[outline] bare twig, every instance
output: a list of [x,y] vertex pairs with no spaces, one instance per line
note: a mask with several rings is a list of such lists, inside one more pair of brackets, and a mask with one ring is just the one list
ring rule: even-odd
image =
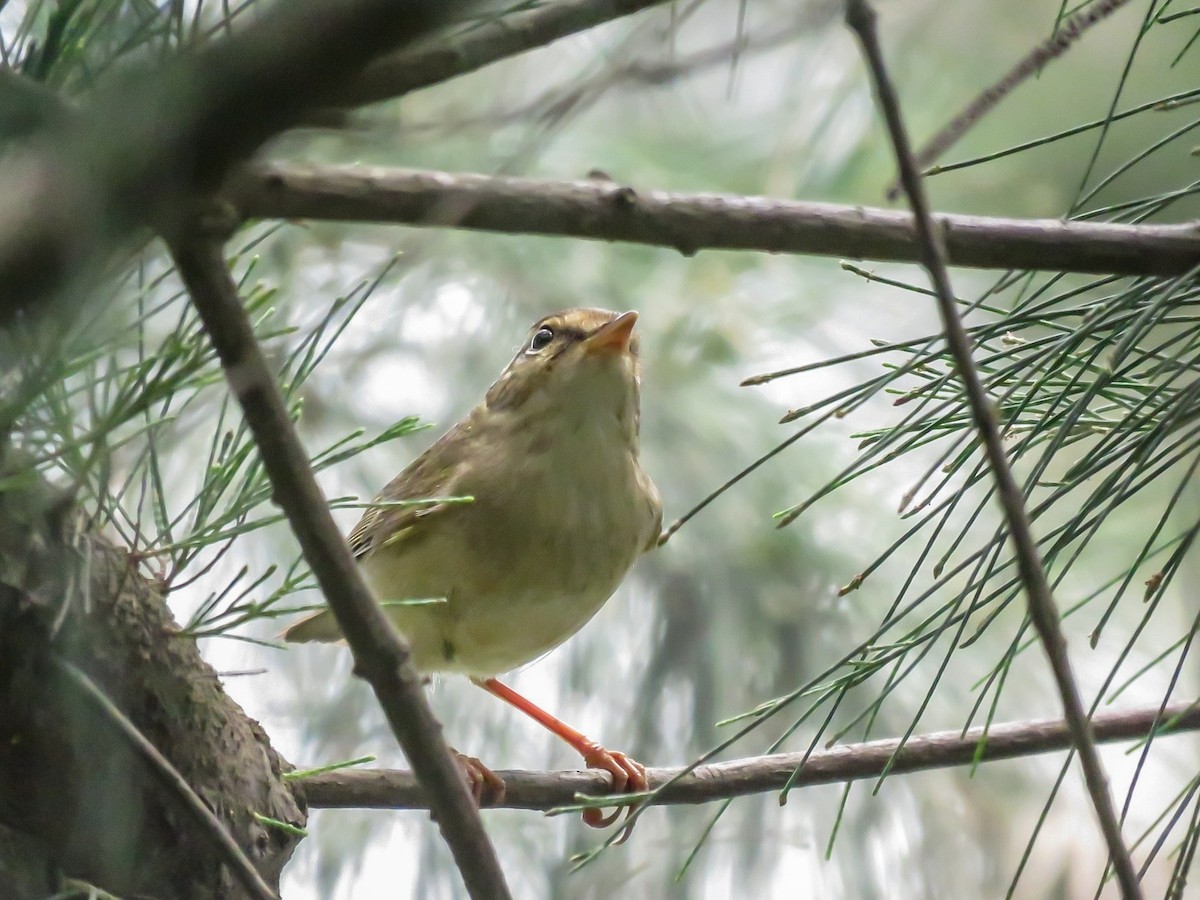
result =
[[51,654],[50,659],[53,666],[100,710],[114,729],[118,731],[131,747],[144,761],[156,780],[175,797],[179,804],[206,834],[225,859],[233,874],[251,896],[266,900],[274,900],[278,896],[267,884],[222,823],[174,767],[90,678],[71,663]]
[[[689,772],[679,768],[655,768],[646,770],[651,791],[674,781],[651,801],[655,804],[696,804],[782,789],[794,775],[793,788],[874,778],[886,772],[896,774],[1017,758],[1072,748],[1069,725],[1060,719],[999,724],[963,732],[953,731],[914,736],[905,741],[892,739],[840,746],[822,751],[779,754],[701,766]],[[339,769],[300,779],[307,800],[312,808],[372,808],[427,809],[429,799],[417,779],[407,771]],[[604,772],[573,770],[546,772],[498,771],[507,788],[499,807],[544,810],[572,803],[579,794],[602,795],[611,785]],[[1196,701],[1095,715],[1092,722],[1097,741],[1109,742],[1164,736],[1200,729],[1200,705]]]
[[648,8],[664,4],[665,0],[557,0],[553,3],[505,15],[455,37],[449,37],[380,58],[328,98],[336,103],[355,106],[389,99],[475,71],[482,67]]
[[[907,212],[746,196],[645,191],[602,179],[563,181],[353,166],[305,167],[273,163],[237,170],[226,186],[225,195],[245,217],[383,222],[430,227],[454,227],[481,231],[578,237],[670,247],[690,255],[702,249],[731,249],[826,255],[855,259],[914,262],[921,258],[913,217]],[[1200,263],[1200,231],[1194,223],[1141,226],[1049,220],[1027,220],[942,214],[937,217],[954,266],[1141,275],[1179,275]]]
[[897,160],[901,183],[911,205],[920,242],[922,264],[928,271],[935,293],[949,348],[965,388],[974,424],[980,436],[1014,546],[1019,574],[1027,596],[1029,615],[1050,663],[1071,735],[1123,895],[1128,900],[1137,900],[1142,896],[1136,870],[1124,841],[1104,770],[1072,670],[1059,616],[1027,516],[1023,494],[1013,475],[1004,450],[996,416],[972,360],[970,340],[960,319],[946,266],[946,254],[941,233],[935,226],[901,115],[898,99],[888,76],[875,26],[875,13],[867,0],[846,0],[846,22],[860,42]]
[[272,485],[274,500],[282,507],[355,659],[355,673],[370,683],[407,758],[434,801],[430,807],[473,898],[504,898],[510,896],[498,861],[456,760],[452,756],[424,695],[422,680],[409,661],[410,652],[372,597],[315,481],[307,456],[295,432],[282,397],[255,337],[224,260],[220,242],[207,234],[187,232],[172,238],[172,256],[223,365],[230,388],[239,402]]
[[[1128,0],[1098,0],[1073,15],[1057,29],[1053,35],[1031,51],[1005,74],[1001,79],[986,89],[958,114],[914,155],[914,164],[920,169],[932,164],[939,158],[1014,89],[1031,76],[1039,73],[1046,64],[1058,58],[1081,37],[1084,32],[1110,15],[1125,4]],[[888,189],[887,197],[894,200],[902,189],[897,182]]]
[[547,122],[567,111],[578,112],[608,91],[624,84],[661,86],[719,65],[729,66],[748,57],[780,47],[823,24],[840,10],[840,0],[821,0],[802,5],[788,21],[771,20],[770,26],[753,35],[741,34],[729,41],[684,55],[671,54],[651,62],[638,58],[624,60],[630,47],[622,47],[608,59],[602,73],[545,89],[540,94],[511,108],[492,108],[464,117],[450,118],[440,117],[435,122],[423,123],[405,122],[405,133],[434,133],[460,136],[463,128],[493,128],[523,120]]

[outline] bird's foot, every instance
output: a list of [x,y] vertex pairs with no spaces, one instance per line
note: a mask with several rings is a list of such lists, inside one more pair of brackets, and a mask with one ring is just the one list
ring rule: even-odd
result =
[[[612,775],[614,793],[648,791],[648,783],[645,767],[623,753],[606,749],[494,678],[473,678],[474,683],[518,709],[564,740],[582,756],[587,767],[605,770]],[[598,808],[583,810],[583,821],[590,826],[600,828],[607,827],[620,817],[622,808],[606,818]],[[627,824],[618,842],[628,839],[630,828]],[[636,807],[636,803],[623,807],[631,814]]]
[[[645,791],[649,789],[645,766],[620,751],[610,751],[592,741],[587,746],[581,749],[585,765],[589,768],[601,769],[609,772],[613,779],[613,792],[618,794],[628,792],[633,793]],[[621,815],[623,811],[630,813],[637,808],[635,804],[619,808],[607,816],[603,815],[600,809],[587,809],[583,811],[583,821],[588,825],[595,828],[604,828],[614,823]],[[628,838],[630,832],[628,828],[620,839],[621,843]]]
[[477,806],[481,808],[495,805],[503,800],[505,793],[505,782],[477,758],[453,751],[467,783],[468,788]]

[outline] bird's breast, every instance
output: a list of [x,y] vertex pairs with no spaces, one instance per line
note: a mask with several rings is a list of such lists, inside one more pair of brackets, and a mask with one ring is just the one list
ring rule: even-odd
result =
[[466,474],[457,491],[473,495],[474,502],[456,509],[443,527],[432,530],[412,551],[375,568],[375,591],[384,593],[380,580],[396,586],[403,581],[424,596],[445,596],[446,604],[401,610],[392,616],[413,645],[417,666],[428,671],[460,671],[475,675],[493,675],[523,665],[554,648],[586,623],[613,593],[658,526],[657,499],[629,444],[609,429],[581,429],[547,441],[534,432],[512,446],[507,455],[481,460],[477,470]]
[[487,507],[479,510],[472,536],[476,549],[488,558],[503,559],[515,583],[544,586],[562,594],[592,595],[599,589],[611,594],[646,542],[652,510],[647,503],[645,476],[629,443],[616,427],[581,427],[572,432],[558,433],[551,439],[531,433],[493,479],[494,489],[476,496]]

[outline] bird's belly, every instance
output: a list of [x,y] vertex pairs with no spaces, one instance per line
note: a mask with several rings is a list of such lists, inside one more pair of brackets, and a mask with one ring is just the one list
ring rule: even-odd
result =
[[[597,545],[584,541],[550,548],[555,539],[542,535],[497,553],[498,548],[469,547],[443,535],[432,535],[400,559],[376,557],[363,560],[363,570],[393,623],[411,645],[414,665],[422,672],[456,672],[486,677],[514,669],[544,655],[584,626],[613,593],[638,552],[634,542],[616,552],[597,552]],[[396,600],[443,597],[446,602],[417,606],[397,605]],[[443,579],[426,579],[420,573],[454,573]],[[441,565],[447,554],[458,562],[456,566]]]
[[580,629],[600,609],[611,593],[611,588],[588,595],[576,594],[568,597],[529,594],[504,597],[503,603],[466,603],[463,613],[447,622],[445,655],[439,666],[440,670],[460,672],[477,676],[491,676],[517,668],[546,654]]
[[425,671],[452,671],[484,676],[495,675],[537,659],[579,630],[611,596],[658,526],[657,499],[626,447],[607,429],[557,437],[551,459],[530,448],[492,469],[503,472],[505,478],[466,480],[456,488],[475,497],[472,503],[422,525],[422,536],[390,553],[372,554],[363,560],[363,569],[379,598],[444,597],[447,602],[433,606],[389,608],[389,615],[412,644],[415,665]]

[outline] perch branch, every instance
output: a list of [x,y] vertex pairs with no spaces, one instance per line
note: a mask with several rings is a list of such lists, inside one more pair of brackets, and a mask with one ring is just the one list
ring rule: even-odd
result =
[[[794,788],[874,778],[886,773],[899,774],[1017,758],[1072,748],[1070,727],[1060,718],[998,724],[965,732],[949,731],[914,736],[905,741],[890,739],[838,746],[824,751],[786,753],[706,765],[690,770],[679,768],[653,768],[646,770],[651,791],[673,782],[654,798],[654,804],[697,804],[783,789],[798,768]],[[428,797],[413,773],[400,770],[366,770],[338,769],[301,779],[307,801],[312,808],[367,808],[428,809]],[[579,794],[602,795],[611,785],[604,772],[573,770],[547,772],[509,770],[496,772],[506,783],[506,793],[499,807],[542,811],[574,802]],[[1091,721],[1097,741],[1111,742],[1200,731],[1200,700],[1096,715]]]

